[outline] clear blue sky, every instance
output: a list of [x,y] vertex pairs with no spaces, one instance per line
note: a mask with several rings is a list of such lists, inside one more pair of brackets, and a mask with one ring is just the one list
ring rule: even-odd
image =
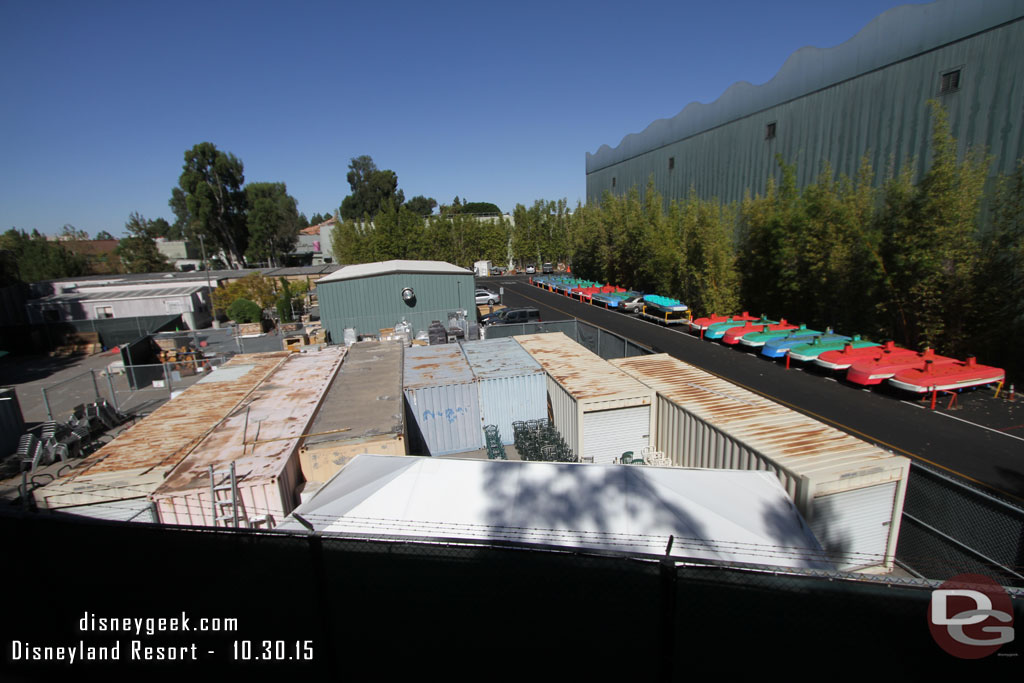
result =
[[903,3],[892,0],[828,1],[620,2],[253,2],[138,2],[3,0],[0,4],[0,88],[4,104],[0,113],[0,227],[55,233],[67,222],[93,235],[101,229],[120,236],[130,211],[174,221],[167,202],[181,172],[184,151],[205,140],[241,158],[247,181],[284,182],[306,216],[335,210],[349,190],[345,177],[350,158],[367,153],[382,168],[394,169],[406,197],[422,194],[447,204],[453,197],[494,202],[504,211],[539,198],[581,200],[585,197],[585,154],[676,113],[691,101],[712,102],[734,81],[767,82],[792,52],[803,46],[832,47],[849,39],[877,15]]

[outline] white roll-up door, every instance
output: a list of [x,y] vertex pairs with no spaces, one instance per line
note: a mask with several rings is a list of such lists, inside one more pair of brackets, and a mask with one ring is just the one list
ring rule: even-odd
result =
[[892,515],[897,483],[892,482],[815,498],[813,502],[813,520],[808,524],[815,535],[827,551],[838,554],[837,559],[838,568],[845,570],[883,564],[892,525]]
[[627,451],[633,451],[638,457],[643,447],[650,444],[650,405],[642,406],[584,413],[584,430],[582,455],[588,459],[592,458],[594,463],[610,464]]

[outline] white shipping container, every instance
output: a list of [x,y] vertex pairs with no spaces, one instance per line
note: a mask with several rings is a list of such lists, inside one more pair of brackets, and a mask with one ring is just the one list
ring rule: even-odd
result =
[[610,463],[628,451],[638,454],[650,441],[653,425],[654,391],[561,333],[534,334],[513,337],[542,366],[549,377],[548,390],[555,426],[576,454],[585,462]]
[[893,568],[910,460],[888,452],[664,354],[612,360],[613,364],[657,391],[655,446],[677,466],[722,469],[764,470],[774,472],[826,549],[837,554],[836,563],[841,569]]

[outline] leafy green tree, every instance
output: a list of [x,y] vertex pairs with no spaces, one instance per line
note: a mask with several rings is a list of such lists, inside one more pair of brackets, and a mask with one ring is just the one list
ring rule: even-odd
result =
[[280,322],[288,323],[293,322],[292,304],[293,304],[293,296],[290,283],[284,276],[280,278],[281,285],[276,306]]
[[306,226],[298,213],[296,200],[288,194],[285,183],[250,183],[245,188],[247,203],[248,248],[246,255],[249,260],[268,261],[272,264],[280,263],[280,259],[293,251],[298,240],[299,231]]
[[437,205],[437,200],[420,195],[414,197],[407,201],[405,205],[407,209],[415,214],[422,216],[428,216],[432,214]]
[[969,150],[961,162],[957,161],[956,142],[950,132],[946,111],[936,102],[931,100],[932,115],[931,166],[909,198],[904,196],[898,212],[891,216],[884,230],[882,247],[894,291],[894,299],[887,308],[899,310],[897,330],[899,340],[910,347],[930,345],[948,353],[964,352],[971,319],[975,311],[975,293],[972,285],[976,281],[981,253],[976,237],[981,198],[989,161],[977,150]]
[[124,226],[129,236],[120,240],[117,248],[116,253],[126,271],[132,273],[142,273],[166,271],[172,269],[164,256],[160,253],[155,243],[155,239],[168,223],[160,219],[156,219],[163,222],[155,225],[156,221],[149,221],[137,212],[133,212]]
[[260,306],[254,302],[243,298],[236,299],[227,309],[226,313],[229,318],[239,323],[250,323],[259,322],[262,318],[262,310]]
[[29,283],[75,276],[86,274],[88,267],[85,257],[75,254],[56,241],[49,241],[35,229],[31,234],[13,228],[0,235],[0,251],[5,255],[1,261],[5,270],[0,276],[1,281]]
[[94,239],[97,240],[108,240],[115,239],[113,235],[107,231],[101,229],[96,235]]
[[86,231],[78,229],[74,226],[70,224],[65,224],[62,228],[57,238],[61,240],[83,241],[91,239]]
[[352,193],[343,199],[339,212],[342,219],[358,220],[367,214],[371,219],[388,204],[399,206],[404,203],[404,194],[397,186],[397,176],[392,170],[379,170],[370,156],[364,155],[351,159],[347,179]]
[[204,235],[209,245],[223,250],[234,267],[244,266],[244,256],[248,246],[248,234],[246,218],[247,200],[243,190],[244,178],[242,162],[231,153],[221,152],[213,143],[203,142],[185,152],[185,161],[178,185],[169,202],[178,219],[178,226],[185,234]]
[[458,213],[481,215],[501,215],[501,211],[497,205],[487,202],[468,202],[463,204],[458,208]]

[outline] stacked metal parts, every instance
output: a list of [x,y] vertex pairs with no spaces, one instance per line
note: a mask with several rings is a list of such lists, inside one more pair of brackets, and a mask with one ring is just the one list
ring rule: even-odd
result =
[[500,436],[498,425],[485,425],[483,428],[485,436],[485,442],[489,460],[508,460],[506,452]]
[[554,426],[546,419],[513,422],[513,426],[516,448],[522,460],[527,461],[570,462],[578,462],[577,456],[567,444]]

